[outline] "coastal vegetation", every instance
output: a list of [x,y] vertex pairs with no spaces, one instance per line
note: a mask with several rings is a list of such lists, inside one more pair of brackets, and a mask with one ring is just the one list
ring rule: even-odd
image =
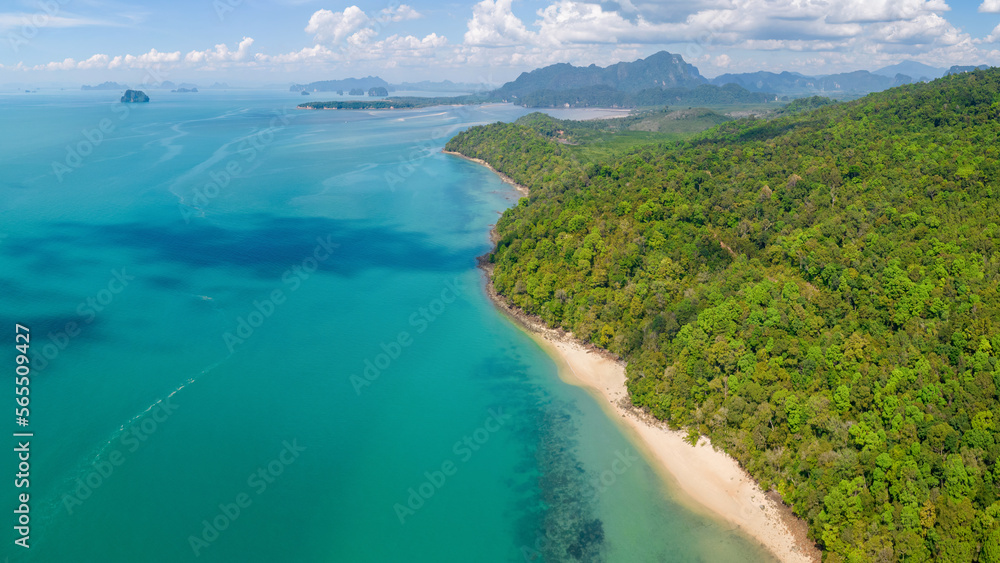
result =
[[727,119],[702,133],[673,134],[631,129],[643,119],[610,123],[571,123],[533,114],[514,123],[476,126],[452,139],[445,149],[483,160],[532,191],[497,222],[498,247],[490,254],[495,290],[518,307],[626,359],[630,400],[676,428],[687,429],[692,441],[704,434],[736,459],[767,489],[774,488],[805,522],[827,561],[1000,561],[1000,216],[1000,68],[947,76],[930,83],[909,84],[844,104],[816,98],[796,102],[770,118]]

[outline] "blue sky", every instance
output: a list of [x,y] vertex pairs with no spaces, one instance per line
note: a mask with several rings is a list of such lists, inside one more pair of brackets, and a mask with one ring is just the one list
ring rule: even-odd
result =
[[790,70],[813,74],[877,68],[909,58],[937,66],[986,63],[1000,66],[1000,0],[499,0],[432,2],[421,0],[395,0],[332,2],[325,0],[181,0],[159,1],[78,0],[4,0],[0,5],[0,83],[80,84],[109,80],[138,83],[149,77],[207,84],[215,80],[239,84],[299,82],[375,74],[393,82],[424,79],[498,83],[515,78],[519,72],[557,62],[603,65],[643,57],[663,49],[683,55],[706,75],[763,70]]

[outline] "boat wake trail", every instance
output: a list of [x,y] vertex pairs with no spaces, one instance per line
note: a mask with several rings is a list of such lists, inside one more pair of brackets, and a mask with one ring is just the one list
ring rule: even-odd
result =
[[[178,385],[166,395],[158,399],[120,425],[79,460],[77,464],[63,477],[61,481],[39,505],[37,532],[44,530],[44,524],[58,517],[64,512],[71,515],[94,494],[106,479],[113,478],[112,474],[117,467],[127,462],[127,456],[138,449],[141,441],[145,441],[160,423],[164,423],[176,407],[170,403],[171,399],[187,387],[207,376],[231,358],[233,353],[204,368]],[[145,424],[147,420],[156,424]]]

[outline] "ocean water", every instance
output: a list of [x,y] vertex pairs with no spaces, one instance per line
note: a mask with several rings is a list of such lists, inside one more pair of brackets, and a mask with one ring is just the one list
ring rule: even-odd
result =
[[[448,138],[469,125],[517,118],[526,110],[505,105],[392,112],[295,111],[303,97],[289,93],[229,91],[182,95],[156,92],[150,104],[121,106],[107,91],[0,95],[0,317],[8,343],[0,359],[14,371],[14,324],[31,328],[30,418],[27,428],[16,427],[13,385],[1,395],[11,432],[31,431],[29,487],[15,487],[18,440],[10,436],[0,463],[5,483],[0,503],[4,541],[0,557],[27,562],[224,562],[771,561],[762,550],[728,526],[685,508],[588,393],[559,381],[554,363],[525,335],[491,307],[473,258],[489,250],[488,228],[518,196],[485,168],[439,152]],[[19,493],[29,493],[30,549],[14,545]]]

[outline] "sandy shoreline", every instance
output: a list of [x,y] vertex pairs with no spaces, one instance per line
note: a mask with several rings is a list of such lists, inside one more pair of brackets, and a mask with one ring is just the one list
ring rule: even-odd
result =
[[512,186],[526,198],[529,194],[529,190],[524,186],[516,182],[510,177],[494,168],[488,163],[481,159],[469,157],[463,154],[454,151],[442,150],[443,153],[451,155],[480,164],[493,172],[504,182]]
[[[607,352],[582,343],[565,331],[549,328],[539,319],[527,315],[496,293],[491,283],[492,265],[480,259],[480,266],[486,274],[486,291],[494,305],[537,341],[553,358],[559,367],[560,377],[569,383],[583,387],[596,396],[609,415],[619,422],[669,484],[680,493],[679,500],[695,509],[707,510],[755,539],[783,563],[812,563],[821,561],[820,553],[806,535],[806,524],[792,514],[791,510],[764,492],[733,458],[713,448],[705,437],[695,447],[685,441],[686,433],[673,430],[631,404],[625,384],[625,366]],[[450,153],[486,165],[525,196],[529,191],[481,160]],[[491,240],[496,240],[495,233],[491,232]]]

